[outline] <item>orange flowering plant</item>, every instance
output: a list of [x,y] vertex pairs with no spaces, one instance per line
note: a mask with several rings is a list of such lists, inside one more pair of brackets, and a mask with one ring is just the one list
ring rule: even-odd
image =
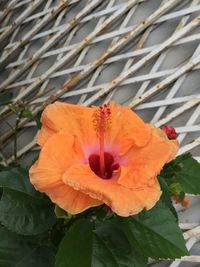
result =
[[[114,267],[147,267],[148,258],[159,259],[175,259],[188,254],[182,233],[178,225],[178,217],[173,204],[181,204],[185,209],[189,204],[189,200],[185,193],[200,194],[200,180],[198,176],[200,165],[189,153],[176,157],[179,146],[175,129],[171,125],[166,125],[159,129],[145,122],[128,107],[123,107],[113,102],[96,107],[87,107],[57,102],[46,107],[41,116],[41,128],[38,135],[37,142],[41,148],[38,159],[33,163],[29,171],[18,166],[10,168],[2,167],[0,174],[0,184],[3,189],[1,193],[0,208],[1,235],[0,248],[8,244],[15,244],[16,253],[13,259],[5,255],[0,260],[0,266],[5,267],[12,266],[18,261],[23,266],[30,267],[34,264],[45,267],[99,267],[103,266]],[[24,257],[24,251],[30,256]]]
[[164,164],[168,162],[174,158],[178,149],[178,142],[175,140],[169,140],[163,131],[143,122],[140,118],[127,107],[123,108],[114,103],[97,107],[85,107],[60,103],[58,102],[47,107],[41,116],[42,128],[38,137],[38,144],[42,147],[38,161],[30,169],[30,178],[31,182],[38,190],[47,194],[54,203],[71,214],[78,214],[89,208],[106,204],[112,211],[121,216],[125,217],[137,214],[144,209],[148,210],[152,208],[160,198],[161,192],[159,184],[156,178]]

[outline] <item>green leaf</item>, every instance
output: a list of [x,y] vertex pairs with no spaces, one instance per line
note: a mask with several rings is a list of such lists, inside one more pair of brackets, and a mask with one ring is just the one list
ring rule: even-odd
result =
[[22,168],[12,168],[8,169],[8,168],[5,170],[0,172],[0,187],[3,187],[15,190],[26,194],[31,196],[35,198],[43,199],[45,202],[45,196],[34,189],[29,180],[29,178],[27,170]]
[[160,176],[166,179],[167,179],[168,182],[170,182],[170,184],[174,182],[176,177],[175,176],[175,172],[177,172],[181,170],[181,162],[186,160],[192,157],[190,153],[187,153],[180,156],[179,156],[174,160],[173,160],[166,164],[165,165],[161,171],[161,172]]
[[0,95],[0,106],[9,104],[11,102],[13,95],[11,92],[1,92]]
[[70,229],[66,234],[59,247],[58,253],[56,256],[56,260],[55,267],[77,267],[75,266],[89,267],[91,262],[92,244],[93,226],[92,222],[91,224],[88,220],[78,220]]
[[54,213],[53,206],[46,196],[36,191],[29,181],[26,170],[19,168],[13,168],[12,170],[0,172],[0,186],[3,187],[3,194],[0,201],[0,222],[6,227],[10,230],[19,234],[28,235],[34,235],[39,234],[50,229],[54,225],[56,221]]
[[200,165],[190,154],[190,157],[187,153],[187,158],[184,154],[184,156],[179,156],[175,162],[176,163],[179,165],[179,169],[175,170],[175,173],[177,180],[180,184],[183,189],[186,193],[196,194],[200,194]]
[[2,227],[0,229],[0,266],[3,267],[36,267],[34,266],[41,267],[53,267],[55,258],[54,252],[52,248],[38,243],[39,242],[34,242],[32,237],[28,238],[15,234]]
[[[125,234],[116,224],[110,223],[105,223],[97,229],[96,228],[95,234],[94,247],[96,248],[96,252],[93,256],[96,258],[93,266],[111,267],[120,266],[127,267],[131,266],[136,267],[147,267],[147,258],[143,255],[136,251],[132,245],[129,242]],[[104,261],[104,264],[101,263]]]
[[41,116],[42,112],[38,112],[34,117],[34,119],[36,123],[38,129],[42,129],[41,128],[42,125],[40,119],[41,121]]
[[[9,167],[5,166],[2,164],[0,164],[0,172],[3,171],[7,170]],[[2,158],[1,157],[1,159],[2,159]]]
[[192,157],[190,153],[188,153],[177,157],[176,159],[165,165],[161,173],[161,176],[166,179],[167,182],[173,194],[178,195],[183,198],[185,193],[198,194],[200,194],[200,163],[199,163],[193,158]]
[[22,112],[21,116],[27,118],[32,119],[33,117],[33,115],[31,111],[27,108],[25,108]]
[[75,267],[79,266],[84,267],[146,267],[146,257],[143,259],[137,255],[128,241],[125,235],[115,224],[105,223],[96,229],[94,223],[86,219],[81,219],[74,223],[66,234],[59,247],[58,253],[56,257],[56,262],[55,267]]
[[171,163],[174,167],[175,165],[177,170],[177,165],[181,164],[183,160],[184,161],[187,160],[191,158],[192,158],[192,157],[191,153],[187,153],[180,155],[173,160],[169,163],[167,164],[171,165]]
[[159,202],[155,207],[148,211],[141,212],[139,215],[126,218],[122,219],[124,230],[128,237],[130,242],[136,247],[145,255],[152,258],[156,259],[165,258],[175,259],[188,254],[182,234],[179,228],[173,215],[163,203]]
[[60,219],[64,219],[66,221],[72,220],[71,219],[73,215],[72,215],[68,213],[64,210],[58,206],[56,205],[55,204],[55,208],[54,210],[56,217]]
[[47,201],[42,201],[22,193],[13,190],[4,188],[2,197],[0,203],[0,222],[11,231],[24,235],[36,235],[44,232],[51,228],[55,224],[55,220],[53,208],[51,204],[46,202]]
[[163,178],[159,176],[158,179],[162,191],[161,200],[169,209],[175,217],[176,221],[178,221],[178,216],[176,211],[173,205],[171,198],[171,193],[169,188],[167,184]]

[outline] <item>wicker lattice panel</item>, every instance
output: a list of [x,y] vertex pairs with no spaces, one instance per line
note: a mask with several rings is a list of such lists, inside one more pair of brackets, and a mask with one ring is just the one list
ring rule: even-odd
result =
[[[1,77],[0,90],[7,90],[14,93],[13,104],[26,103],[30,108],[33,114],[37,114],[47,104],[59,99],[63,101],[85,105],[99,104],[113,99],[121,104],[128,105],[147,121],[154,123],[159,127],[168,122],[177,128],[181,145],[180,154],[190,150],[199,161],[200,157],[200,91],[199,87],[200,79],[199,71],[200,63],[200,0],[87,0],[20,0],[0,1],[0,24],[0,42],[1,50],[0,59]],[[35,144],[36,124],[24,118],[19,124],[18,157],[27,165],[38,150]],[[4,163],[10,163],[14,160],[13,151],[14,129],[15,118],[9,108],[0,109],[1,121],[0,138],[2,155]],[[184,216],[180,213],[182,229],[186,230],[198,227],[192,236],[185,232],[188,248],[192,250],[198,241],[200,217],[190,218],[194,207],[199,208],[198,199],[194,198],[188,215]],[[174,262],[154,263],[158,266],[200,266],[200,256],[194,257],[190,256]]]

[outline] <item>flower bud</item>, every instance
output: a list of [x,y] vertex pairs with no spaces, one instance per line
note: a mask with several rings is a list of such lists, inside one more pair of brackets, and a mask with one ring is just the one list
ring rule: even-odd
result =
[[187,208],[189,206],[190,202],[189,198],[186,196],[185,196],[183,200],[180,199],[178,195],[174,195],[173,197],[172,195],[172,198],[175,202],[176,204],[180,204],[183,206],[181,207]]
[[166,134],[170,140],[175,140],[176,139],[178,135],[176,131],[173,127],[169,125],[166,125],[161,128]]
[[182,206],[186,208],[189,206],[190,202],[189,198],[188,197],[184,197],[183,201],[181,203]]

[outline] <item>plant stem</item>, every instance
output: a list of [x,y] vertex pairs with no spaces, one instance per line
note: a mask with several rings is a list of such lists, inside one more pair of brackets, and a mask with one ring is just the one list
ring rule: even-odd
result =
[[23,108],[18,114],[17,117],[15,126],[14,141],[14,162],[16,163],[18,162],[17,151],[17,136],[19,125],[22,115],[22,114],[24,110]]

